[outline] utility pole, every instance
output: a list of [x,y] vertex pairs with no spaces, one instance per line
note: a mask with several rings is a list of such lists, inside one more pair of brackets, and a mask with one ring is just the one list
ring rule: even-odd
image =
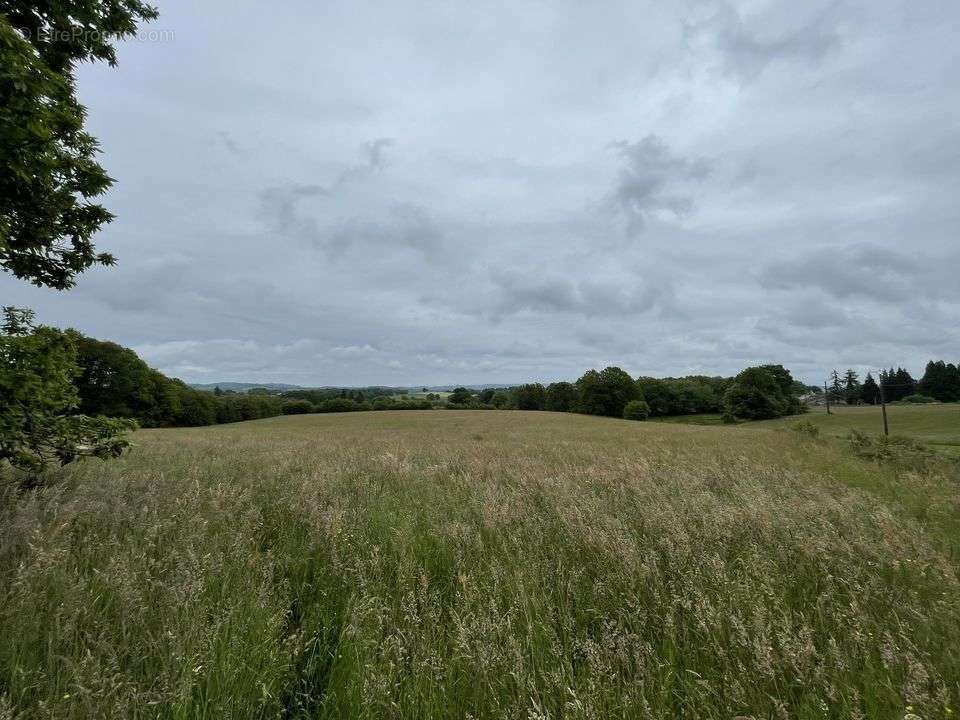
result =
[[825,381],[824,385],[824,389],[826,404],[826,411],[828,415],[832,414],[831,410],[830,401],[830,397],[827,384]]
[[885,384],[882,379],[879,385],[880,389],[880,396],[882,411],[884,430],[884,435],[889,437],[889,430],[886,406],[885,397],[885,392],[884,390]]

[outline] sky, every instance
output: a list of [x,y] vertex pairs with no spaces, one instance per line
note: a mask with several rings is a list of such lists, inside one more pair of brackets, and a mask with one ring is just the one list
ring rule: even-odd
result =
[[572,381],[587,369],[617,364],[635,375],[733,374],[750,364],[781,363],[807,382],[820,383],[831,369],[905,366],[918,375],[929,358],[960,362],[960,81],[960,5],[953,0],[545,1],[347,1],[156,0],[162,16],[119,48],[119,66],[83,65],[78,70],[79,95],[89,109],[88,126],[103,145],[102,163],[117,183],[103,200],[118,218],[98,236],[97,248],[117,255],[118,266],[85,272],[74,289],[59,294],[0,274],[2,303],[31,306],[41,321],[132,347],[155,368],[190,382],[241,381],[345,386]]

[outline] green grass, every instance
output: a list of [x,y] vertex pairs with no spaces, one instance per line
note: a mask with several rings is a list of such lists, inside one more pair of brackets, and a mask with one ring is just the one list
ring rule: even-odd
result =
[[758,426],[704,427],[543,413],[428,411],[296,416],[201,429],[140,431],[133,452],[116,463],[84,462],[67,472],[63,483],[40,493],[0,496],[0,718],[428,718],[855,718],[949,718],[960,695],[960,496],[956,476],[905,474],[857,459],[841,444]]
[[720,413],[698,413],[694,414],[671,416],[667,416],[651,418],[651,421],[656,422],[705,426],[717,426],[722,425],[722,417]]
[[[891,405],[887,407],[890,434],[907,437],[942,450],[960,453],[960,403],[946,404],[914,405]],[[852,429],[874,435],[883,434],[882,408],[875,406],[840,406],[832,408],[832,414],[828,415],[824,408],[814,408],[800,419],[812,421],[826,435],[840,437],[849,435]],[[797,420],[788,418],[783,420],[767,421],[757,425],[783,426]]]

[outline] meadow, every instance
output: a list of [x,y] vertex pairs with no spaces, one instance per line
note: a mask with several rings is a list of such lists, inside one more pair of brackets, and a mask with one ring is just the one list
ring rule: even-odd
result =
[[[960,454],[960,403],[922,405],[896,404],[887,406],[888,423],[891,435],[897,435],[913,439],[945,452]],[[832,407],[829,415],[823,407],[813,408],[802,418],[817,425],[823,434],[838,437],[847,436],[853,430],[869,434],[879,434],[884,430],[881,409],[876,406],[852,406],[840,405]],[[772,426],[789,424],[790,418],[767,422]]]
[[61,483],[41,492],[0,497],[0,718],[628,718],[950,718],[960,702],[960,487],[950,465],[922,473],[860,460],[841,441],[791,432],[786,424],[704,427],[535,412],[430,411],[303,415],[203,428],[140,431],[131,453],[114,463],[84,462],[68,469]]

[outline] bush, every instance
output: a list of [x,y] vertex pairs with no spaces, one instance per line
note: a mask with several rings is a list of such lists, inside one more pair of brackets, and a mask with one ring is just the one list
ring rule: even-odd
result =
[[793,425],[791,429],[799,434],[812,439],[817,439],[820,435],[820,428],[811,421],[805,420]]
[[646,401],[640,400],[634,400],[627,403],[623,412],[623,416],[625,420],[641,421],[646,420],[650,414],[650,407]]
[[891,464],[903,470],[923,472],[942,466],[946,463],[956,463],[956,459],[949,459],[910,438],[899,436],[872,436],[854,429],[848,437],[851,447],[859,457],[875,461],[882,464]]
[[430,410],[434,408],[433,403],[428,400],[405,400],[394,403],[391,409],[398,410]]
[[320,403],[315,410],[320,413],[329,413],[356,412],[365,408],[353,400],[348,398],[333,398]]
[[374,398],[371,404],[371,409],[375,411],[380,411],[397,409],[397,405],[391,397],[385,396],[381,396]]
[[935,403],[938,401],[931,397],[921,394],[913,394],[904,398],[902,402],[913,404],[926,404]]
[[288,400],[281,406],[282,414],[287,415],[309,414],[314,412],[315,408],[313,404],[306,400]]
[[793,394],[793,379],[786,369],[778,365],[767,365],[745,369],[737,376],[724,397],[724,413],[739,419],[751,420],[770,419],[800,413],[800,402]]
[[428,400],[406,399],[398,400],[385,396],[381,396],[374,399],[371,404],[370,409],[377,411],[402,410],[428,410],[433,408],[433,404]]

